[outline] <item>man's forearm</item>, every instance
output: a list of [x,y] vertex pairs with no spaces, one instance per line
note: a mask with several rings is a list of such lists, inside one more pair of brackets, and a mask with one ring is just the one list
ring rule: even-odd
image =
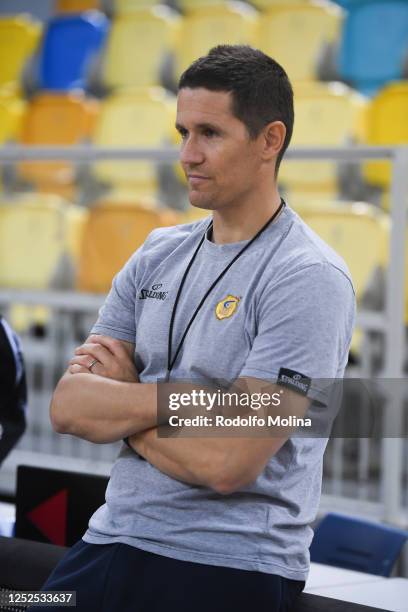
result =
[[109,443],[119,440],[136,432],[140,432],[153,427],[157,424],[157,415],[156,400],[157,392],[155,384],[148,384],[121,382],[92,374],[65,374],[59,383],[53,396],[50,409],[51,420],[55,430],[60,433],[66,433],[98,443]]
[[169,446],[174,450],[173,443],[176,441],[171,439],[170,444],[165,444],[168,449],[163,449],[163,439],[157,438],[157,428],[153,428],[138,434],[131,436],[128,441],[131,448],[160,471],[173,478],[182,482],[192,485],[204,485],[203,477],[198,477],[195,473],[189,469],[188,461],[187,463],[183,452],[183,459],[176,453],[175,457],[171,451],[164,454],[164,450],[170,451]]
[[130,437],[129,441],[133,449],[155,467],[169,476],[186,483],[209,487],[222,494],[228,494],[254,481],[267,462],[269,457],[280,449],[285,441],[285,438],[228,438],[212,437],[170,438],[158,437],[156,428]]
[[[295,430],[293,426],[266,425],[271,410],[274,417],[278,416],[288,420],[288,416],[304,416],[311,400],[287,388],[284,393],[278,386],[257,379],[243,378],[237,380],[233,389],[243,393],[243,398],[268,391],[268,398],[279,392],[279,409],[276,405],[268,411],[264,408],[256,413],[265,424],[255,429],[250,424],[241,426],[237,429],[226,427],[222,430],[225,436],[220,437],[220,429],[213,425],[194,428],[195,437],[188,437],[181,432],[182,437],[158,437],[156,428],[130,437],[130,443],[135,450],[157,468],[172,477],[190,484],[196,484],[210,487],[219,493],[226,494],[236,491],[254,481],[262,471],[271,457],[279,450]],[[251,409],[238,402],[224,408],[222,402],[217,408],[224,416],[237,414],[243,416]],[[173,428],[167,428],[162,430],[163,436]],[[186,407],[187,413],[192,408]],[[184,434],[192,430],[186,429]]]
[[213,487],[214,475],[216,471],[215,466],[221,464],[224,456],[223,440],[214,440],[195,438],[168,438],[158,437],[158,431],[156,427],[130,437],[129,442],[132,448],[140,455],[162,472],[175,479],[189,484]]

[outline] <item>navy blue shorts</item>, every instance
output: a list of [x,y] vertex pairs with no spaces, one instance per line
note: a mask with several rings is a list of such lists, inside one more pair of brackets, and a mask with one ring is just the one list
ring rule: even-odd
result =
[[[304,587],[304,582],[291,580],[276,575],[182,561],[144,551],[128,545],[119,543],[100,545],[90,544],[80,540],[64,556],[43,586],[42,590],[76,591],[77,603],[75,610],[85,612],[234,612],[253,610],[260,612],[289,612],[294,600]],[[46,607],[36,606],[28,609],[32,612],[47,612],[63,609],[58,606]]]

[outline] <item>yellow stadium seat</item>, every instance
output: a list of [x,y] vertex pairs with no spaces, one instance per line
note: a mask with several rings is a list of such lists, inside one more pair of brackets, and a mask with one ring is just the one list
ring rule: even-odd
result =
[[[369,103],[366,116],[366,143],[370,145],[408,145],[408,81],[391,83],[381,90]],[[364,175],[368,182],[383,188],[389,186],[391,177],[391,162],[367,162],[364,166]]]
[[135,204],[102,202],[92,208],[86,225],[80,261],[78,279],[78,288],[83,291],[102,293],[107,292],[110,288],[113,276],[120,270],[135,250],[141,246],[149,233],[157,227],[173,225],[180,222],[179,214],[167,209],[153,209]]
[[[388,214],[381,210],[369,204],[355,202],[351,203],[327,201],[316,202],[311,205],[308,201],[296,200],[290,204],[309,226],[317,233],[344,258],[350,269],[356,290],[357,298],[361,298],[363,292],[376,268],[380,269],[385,274],[388,266],[389,258],[389,246],[391,226]],[[405,321],[408,326],[408,275],[405,280]],[[405,267],[408,271],[408,249],[406,255]],[[408,245],[408,230],[407,228],[406,240]]]
[[0,146],[8,142],[8,141],[16,139],[20,130],[25,106],[25,102],[14,95],[0,90]]
[[[97,112],[99,107],[97,102],[86,98],[79,93],[73,94],[44,93],[36,96],[28,106],[23,122],[20,141],[22,145],[62,146],[79,144],[90,139],[94,126]],[[35,184],[38,189],[46,191],[52,190],[60,186],[69,186],[73,183],[75,170],[73,165],[64,161],[47,161],[45,162],[24,162],[19,165],[19,172],[23,178]]]
[[[228,4],[231,0],[178,0],[178,6],[182,9],[186,11],[194,10],[198,7],[205,7],[224,4]],[[314,0],[250,0],[250,3],[261,10],[269,9],[271,6],[284,4],[310,4],[314,2]],[[116,3],[128,3],[126,2],[135,3],[142,2],[145,0],[116,0]],[[237,0],[239,2],[246,0]],[[322,0],[320,1],[324,2],[327,0]],[[151,0],[153,3],[155,0]]]
[[[350,142],[356,130],[356,126],[365,103],[363,98],[346,87],[339,83],[329,85],[321,83],[305,83],[297,85],[294,89],[295,124],[291,143],[292,147],[342,146]],[[291,196],[295,193],[306,197],[308,192],[313,196],[318,193],[335,194],[337,190],[337,166],[335,162],[317,161],[296,161],[283,161],[279,175],[280,182]]]
[[357,297],[360,298],[370,279],[371,275],[376,267],[384,267],[386,263],[386,255],[389,236],[389,219],[386,214],[370,205],[363,203],[342,203],[337,205],[327,206],[299,206],[295,208],[306,223],[345,260],[350,270]]
[[184,11],[192,11],[202,7],[209,7],[218,5],[226,5],[231,0],[178,0],[178,4],[180,8]]
[[319,52],[324,43],[331,43],[339,37],[341,22],[341,10],[335,5],[324,5],[317,3],[308,4],[303,2],[295,3],[282,1],[281,3],[274,3],[260,15],[256,46],[279,62],[284,68],[292,81],[315,80],[315,68]]
[[57,0],[55,7],[55,11],[58,13],[81,13],[90,10],[97,10],[101,8],[101,4],[100,0]]
[[254,4],[258,9],[263,10],[267,10],[275,5],[281,5],[283,2],[288,5],[293,4],[311,4],[314,0],[252,0],[252,4]]
[[82,13],[86,11],[91,11],[100,9],[100,0],[57,0],[55,7],[55,13]]
[[[95,146],[129,148],[140,147],[157,148],[169,143],[171,138],[171,131],[175,121],[176,110],[174,97],[167,95],[165,91],[159,88],[137,90],[115,95],[105,100],[102,104],[95,131],[94,142]],[[115,188],[130,191],[141,196],[154,195],[157,189],[157,183],[155,163],[146,161],[109,161],[96,162],[94,171],[97,178]]]
[[[88,211],[64,201],[57,197],[34,194],[13,200],[0,200],[0,285],[17,289],[40,290],[50,288],[69,289],[73,288],[82,240],[82,235]],[[47,325],[51,313],[48,307],[40,305],[29,305],[15,303],[10,308],[9,315],[12,325],[18,332],[23,333],[33,325]]]
[[[368,286],[376,270],[384,270],[387,264],[387,253],[390,227],[388,215],[370,205],[363,203],[355,203],[337,202],[329,200],[311,203],[304,200],[296,200],[290,204],[307,224],[314,231],[345,260],[350,270],[357,298],[361,300],[364,291]],[[357,328],[354,332],[351,344],[351,351],[356,355],[361,354],[362,331]]]
[[226,2],[228,3],[205,6],[198,6],[187,13],[183,20],[175,50],[176,60],[176,77],[180,75],[194,60],[208,52],[210,48],[219,44],[255,44],[257,13],[255,9],[242,3]]
[[64,285],[63,280],[57,277],[62,258],[68,259],[74,269],[76,265],[87,211],[75,205],[71,205],[57,197],[36,194],[14,200],[0,202],[0,285],[17,289],[45,289],[50,286]]
[[16,17],[0,18],[0,87],[7,85],[18,85],[23,67],[25,63],[34,51],[40,37],[41,31],[41,26],[26,15],[21,15]]
[[129,14],[137,12],[141,9],[144,9],[152,7],[156,5],[161,4],[160,0],[114,0],[113,5],[115,16]]
[[114,89],[124,87],[142,87],[160,84],[160,68],[164,57],[174,46],[180,19],[176,12],[165,6],[161,5],[117,16],[114,20],[110,31],[103,66],[103,79],[106,85]]

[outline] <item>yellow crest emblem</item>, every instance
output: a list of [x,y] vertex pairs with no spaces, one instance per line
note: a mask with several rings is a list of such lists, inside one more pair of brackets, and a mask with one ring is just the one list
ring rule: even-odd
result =
[[235,296],[229,295],[223,299],[216,305],[215,312],[217,319],[221,320],[232,316],[236,310],[239,302],[241,298]]

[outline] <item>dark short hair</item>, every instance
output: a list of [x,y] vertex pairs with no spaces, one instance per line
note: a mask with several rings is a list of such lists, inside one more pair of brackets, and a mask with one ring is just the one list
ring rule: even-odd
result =
[[179,90],[183,88],[198,88],[202,87],[212,91],[223,91],[232,93],[232,111],[235,117],[242,121],[246,127],[250,138],[255,139],[267,124],[274,121],[282,121],[286,127],[286,135],[283,146],[277,157],[275,174],[277,174],[281,160],[290,142],[293,130],[294,116],[292,86],[284,69],[273,59],[261,51],[245,45],[218,45],[210,50],[206,56],[201,57],[191,64],[181,76],[178,85]]

